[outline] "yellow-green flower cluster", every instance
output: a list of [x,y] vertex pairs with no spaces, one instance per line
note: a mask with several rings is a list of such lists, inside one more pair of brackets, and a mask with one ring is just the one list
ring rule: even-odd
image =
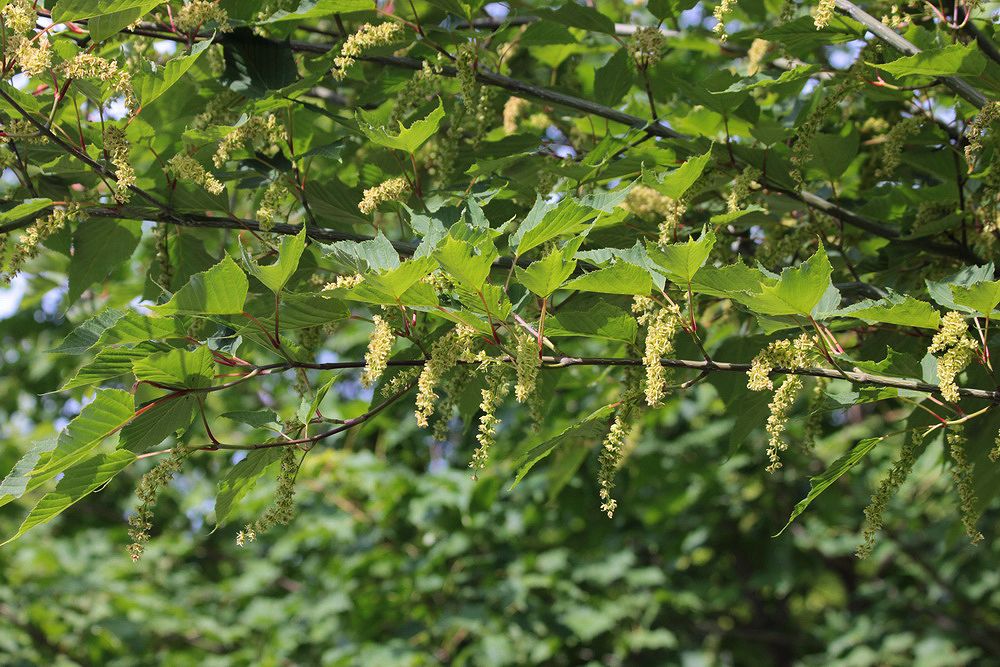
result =
[[386,369],[395,337],[393,330],[388,321],[378,315],[373,315],[374,330],[371,335],[365,357],[365,366],[360,381],[363,387],[369,387],[374,384]]
[[290,446],[283,448],[274,499],[272,503],[256,521],[248,525],[237,536],[236,540],[238,545],[242,546],[247,542],[251,542],[255,540],[258,534],[263,533],[276,525],[287,525],[294,517],[294,504],[295,482],[298,466],[296,458],[296,448]]
[[248,146],[254,149],[272,145],[281,139],[281,130],[274,115],[268,115],[264,117],[254,116],[249,118],[246,122],[230,131],[220,142],[213,157],[213,162],[216,168],[221,168],[230,157],[233,151],[244,146]]
[[10,32],[4,36],[4,58],[17,62],[22,71],[29,76],[37,76],[51,67],[52,53],[47,35],[43,33],[35,34],[36,18],[36,11],[31,0],[15,0],[2,7],[0,12],[4,25]]
[[132,541],[127,549],[133,561],[138,561],[142,556],[145,544],[150,540],[149,531],[152,527],[153,507],[160,490],[169,483],[174,476],[180,469],[184,453],[174,449],[169,458],[158,464],[142,476],[135,492],[139,502],[135,513],[129,519],[129,536]]
[[973,475],[973,464],[969,461],[965,450],[966,440],[963,426],[950,426],[946,437],[949,447],[949,451],[952,461],[951,471],[953,480],[959,496],[959,507],[963,524],[972,544],[976,544],[984,539],[982,534],[976,526],[980,516]]
[[886,135],[881,154],[881,166],[875,177],[883,179],[890,178],[902,162],[902,156],[906,140],[920,130],[923,120],[915,116],[913,116],[896,123]]
[[956,377],[971,363],[978,348],[976,341],[967,335],[968,325],[963,316],[955,311],[951,311],[942,318],[939,330],[934,337],[927,352],[937,357],[937,371],[940,389],[943,397],[950,402],[956,402],[960,400]]
[[541,362],[539,355],[537,341],[530,335],[524,332],[518,331],[515,335],[515,367],[517,380],[515,387],[515,398],[520,403],[525,403],[534,393]]
[[976,117],[970,122],[966,130],[967,143],[964,150],[969,172],[973,171],[978,154],[982,151],[984,144],[983,138],[985,133],[1000,117],[1000,102],[992,101],[983,106]]
[[[772,342],[755,357],[748,372],[748,388],[757,391],[774,388],[771,373],[778,367],[792,370],[804,367],[809,359],[809,355],[815,344],[814,338],[802,333],[795,341],[785,339]],[[768,472],[774,472],[782,467],[780,452],[787,450],[787,444],[782,440],[782,436],[787,427],[788,417],[797,395],[804,383],[799,375],[788,375],[782,385],[778,388],[769,404],[769,415],[766,425],[766,430],[769,436],[767,454],[770,463],[766,468]]]
[[727,17],[733,10],[737,4],[737,0],[720,0],[719,4],[717,4],[713,11],[713,15],[717,22],[713,29],[720,41],[725,42],[728,38],[725,28],[725,21]]
[[877,533],[884,525],[884,514],[891,499],[909,476],[916,462],[918,448],[924,438],[915,430],[907,433],[898,457],[893,463],[887,474],[881,481],[864,512],[863,542],[856,548],[856,556],[863,559],[870,555],[874,547]]
[[661,359],[670,355],[674,350],[674,339],[682,327],[682,318],[679,308],[675,303],[664,307],[659,307],[648,297],[636,296],[633,305],[633,312],[637,314],[638,323],[647,327],[643,360],[646,373],[645,390],[645,397],[648,405],[655,406],[661,403],[666,394],[667,371],[662,364]]
[[665,42],[665,37],[659,29],[652,27],[640,27],[633,34],[627,45],[628,51],[638,67],[645,69],[654,66],[659,62]]
[[599,460],[600,467],[599,476],[599,496],[601,501],[600,510],[607,514],[608,518],[613,518],[619,502],[612,497],[611,493],[614,487],[614,477],[622,462],[624,442],[629,431],[629,426],[624,417],[624,409],[619,409],[602,444]]
[[477,435],[478,446],[473,455],[469,465],[473,470],[473,479],[477,479],[478,471],[485,469],[489,457],[490,451],[496,440],[496,430],[501,420],[497,416],[497,411],[510,391],[510,385],[506,378],[507,372],[506,365],[498,360],[488,360],[481,365],[486,377],[486,387],[481,390],[481,398],[480,409],[483,413],[480,417]]
[[5,27],[15,33],[22,34],[34,29],[37,15],[34,6],[35,3],[31,0],[12,0],[3,6],[0,10],[0,17],[2,17]]
[[127,107],[134,109],[138,104],[133,90],[130,72],[120,67],[116,61],[109,60],[88,52],[78,53],[73,59],[61,63],[60,68],[64,76],[70,79],[88,79],[97,80],[109,86],[112,91],[123,96]]
[[434,413],[438,396],[435,390],[446,374],[453,369],[463,357],[469,354],[474,331],[470,328],[460,325],[456,329],[439,338],[431,347],[430,357],[426,362],[418,380],[418,392],[416,398],[415,417],[418,425],[423,428],[428,427],[428,420]]
[[218,32],[227,32],[231,30],[227,11],[220,6],[218,0],[190,0],[174,14],[174,24],[179,31],[185,33],[196,33],[205,23],[216,22]]
[[227,90],[214,95],[205,105],[203,111],[194,117],[189,126],[194,129],[205,129],[214,125],[229,125],[239,118],[239,104],[243,97],[233,91]]
[[9,138],[21,143],[32,144],[44,143],[46,139],[32,123],[25,119],[12,119],[3,121],[3,127],[5,132]]
[[475,114],[478,98],[478,84],[476,80],[476,71],[478,59],[478,52],[474,43],[466,42],[459,47],[456,56],[455,65],[463,103],[467,111]]
[[455,368],[446,374],[439,384],[438,394],[442,394],[435,411],[437,416],[432,429],[432,437],[439,442],[445,442],[451,434],[451,419],[467,385],[472,378],[472,374],[461,368]]
[[115,168],[114,198],[119,203],[127,203],[132,195],[129,188],[135,184],[136,176],[135,171],[129,161],[129,143],[124,131],[114,126],[108,126],[104,134],[104,151]]
[[752,190],[759,189],[761,186],[755,179],[760,176],[761,172],[752,166],[747,166],[734,180],[727,198],[727,210],[731,213],[740,210],[743,202]]
[[365,51],[392,43],[403,29],[398,23],[389,22],[376,25],[366,23],[359,27],[358,31],[348,37],[341,48],[340,54],[334,60],[333,77],[338,80],[343,80],[346,76],[347,71]]
[[0,277],[0,282],[7,283],[20,272],[24,265],[38,254],[40,244],[57,232],[68,222],[76,221],[80,214],[80,208],[78,204],[71,204],[65,208],[55,208],[48,215],[38,219],[25,229],[24,233],[20,236],[8,261],[5,274]]
[[262,229],[268,231],[273,228],[273,225],[276,218],[280,217],[280,209],[282,201],[286,199],[290,194],[289,189],[280,181],[277,180],[270,183],[266,189],[259,204],[256,214],[257,219]]
[[1000,431],[998,431],[995,437],[994,446],[989,453],[988,457],[991,461],[995,463],[1000,461]]
[[432,64],[426,60],[422,63],[421,69],[413,75],[406,86],[395,95],[395,104],[387,122],[388,127],[396,127],[398,123],[402,121],[407,112],[425,102],[440,90],[440,76],[443,69],[439,63]]
[[405,178],[399,177],[395,177],[364,191],[362,200],[358,206],[359,210],[366,215],[370,215],[382,204],[388,201],[400,201],[409,190],[409,185]]
[[814,24],[817,30],[823,30],[829,23],[833,17],[836,4],[834,0],[819,0],[814,15]]
[[825,391],[829,382],[829,378],[817,378],[811,393],[807,410],[808,415],[803,434],[803,446],[807,449],[813,449],[815,445],[816,439],[821,430],[823,419],[823,403],[825,399]]
[[502,119],[504,132],[509,135],[515,133],[518,128],[518,120],[524,111],[529,105],[528,101],[520,97],[512,96],[505,103],[503,108]]
[[749,76],[753,76],[759,72],[766,56],[770,48],[770,42],[759,38],[755,38],[748,49],[747,54],[747,72]]
[[208,192],[214,195],[221,194],[225,188],[223,183],[201,165],[197,160],[185,153],[178,153],[168,161],[166,171],[179,179],[190,181],[202,187]]
[[342,289],[349,289],[354,287],[361,283],[364,279],[361,274],[356,274],[352,275],[342,275],[336,276],[335,280],[326,284],[323,290]]
[[796,369],[804,367],[808,361],[810,352],[814,349],[815,339],[806,334],[802,334],[794,341],[783,339],[771,342],[768,346],[756,355],[748,372],[748,388],[754,391],[774,388],[770,375],[776,367],[791,369]]
[[654,189],[643,185],[637,185],[630,190],[622,204],[625,209],[637,216],[648,221],[660,219],[658,244],[664,245],[673,241],[674,232],[685,214],[688,205],[682,200],[677,200],[663,195]]

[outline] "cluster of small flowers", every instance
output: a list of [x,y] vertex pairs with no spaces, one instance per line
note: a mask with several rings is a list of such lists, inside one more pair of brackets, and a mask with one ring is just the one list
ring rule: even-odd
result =
[[349,289],[354,287],[361,283],[364,279],[361,274],[355,274],[351,275],[338,275],[333,282],[329,282],[324,286],[324,290],[341,289]]
[[859,129],[862,134],[873,134],[878,135],[886,133],[890,130],[890,124],[886,119],[878,117],[869,117],[863,121]]
[[737,0],[722,0],[716,6],[713,11],[713,15],[717,22],[713,27],[713,29],[720,41],[725,42],[728,38],[725,28],[725,22],[726,18],[733,10],[737,4]]
[[814,15],[814,24],[817,30],[822,30],[829,24],[833,17],[836,4],[834,0],[819,0]]
[[[802,368],[808,361],[810,351],[814,349],[815,338],[803,333],[794,341],[784,339],[772,342],[755,357],[748,372],[748,388],[757,391],[774,388],[773,382],[770,376],[775,367],[794,369]],[[768,472],[774,472],[782,467],[779,452],[787,450],[787,445],[781,438],[786,428],[789,413],[798,392],[803,385],[802,378],[796,375],[789,375],[775,393],[769,405],[770,414],[765,428],[769,436],[767,454],[770,463],[766,468]]]
[[518,128],[518,121],[523,112],[529,105],[528,101],[520,97],[512,96],[505,102],[502,115],[503,127],[505,133],[509,135],[515,133]]
[[282,131],[274,115],[268,115],[264,117],[255,116],[249,118],[246,122],[232,130],[221,140],[213,157],[213,162],[216,168],[221,168],[230,157],[233,151],[244,146],[249,146],[255,148],[272,145],[280,140]]
[[519,330],[515,335],[515,367],[517,380],[515,387],[515,398],[520,403],[526,403],[534,393],[541,364],[537,341],[530,335]]
[[270,231],[273,227],[274,222],[276,218],[280,217],[280,208],[282,201],[290,195],[289,189],[281,181],[275,180],[270,183],[266,189],[259,204],[256,214],[257,219],[263,231]]
[[803,172],[811,156],[811,150],[813,139],[821,128],[825,118],[830,111],[838,107],[843,100],[852,92],[863,86],[865,82],[863,75],[864,61],[867,56],[864,48],[855,62],[841,77],[838,83],[806,119],[803,123],[796,128],[795,138],[790,157],[792,168],[789,173],[800,188],[804,187]]
[[32,0],[13,0],[4,5],[0,12],[5,27],[15,33],[20,34],[33,30],[36,24],[37,14]]
[[205,129],[214,125],[228,125],[237,120],[239,112],[239,103],[244,98],[234,91],[226,90],[212,97],[206,104],[202,112],[195,116],[190,123],[191,129]]
[[888,503],[909,476],[917,459],[918,448],[924,438],[914,429],[906,434],[898,457],[891,466],[887,474],[881,481],[864,512],[863,542],[856,548],[856,557],[860,559],[868,558],[874,547],[877,533],[884,525],[884,516]]
[[403,119],[407,112],[423,103],[440,90],[441,80],[440,76],[443,69],[437,61],[433,64],[426,60],[422,64],[421,70],[417,71],[409,81],[406,87],[401,90],[396,96],[395,104],[387,122],[389,127],[396,127]]
[[381,388],[381,394],[383,398],[388,398],[401,391],[417,378],[421,371],[419,367],[403,368],[390,378]]
[[294,517],[294,508],[295,481],[298,468],[296,457],[296,448],[289,446],[284,448],[280,461],[280,467],[273,502],[256,521],[246,526],[237,536],[236,541],[239,546],[244,546],[245,543],[254,541],[259,533],[263,533],[276,525],[287,525]]
[[73,203],[64,208],[53,209],[48,215],[40,218],[26,228],[24,232],[20,237],[7,264],[5,273],[0,276],[0,284],[9,284],[10,280],[20,272],[24,265],[38,254],[40,244],[64,227],[67,223],[76,221],[80,215],[80,205]]
[[208,192],[214,195],[221,194],[225,188],[223,183],[201,165],[197,160],[185,153],[178,153],[168,160],[166,168],[167,173],[171,174],[176,178],[189,181],[203,187]]
[[438,395],[435,390],[446,374],[465,356],[469,354],[474,334],[474,329],[460,325],[456,329],[439,338],[431,347],[430,357],[425,364],[418,379],[418,391],[415,404],[415,416],[417,424],[423,428],[428,428],[428,419],[434,414]]
[[633,424],[639,412],[639,400],[641,393],[637,387],[630,387],[624,394],[617,409],[611,426],[602,443],[599,458],[598,487],[599,485],[600,510],[612,519],[619,502],[611,496],[615,483],[615,477],[625,458],[626,441],[633,428]]
[[135,171],[129,161],[129,143],[124,131],[114,126],[108,126],[104,134],[104,150],[115,169],[114,198],[119,204],[128,202],[131,196],[131,192],[129,188],[135,184],[136,176]]
[[760,188],[761,186],[755,179],[762,174],[759,170],[751,166],[747,166],[734,180],[727,198],[727,211],[731,213],[740,210],[743,202],[752,191]]
[[374,330],[371,335],[365,357],[365,366],[360,381],[363,387],[370,387],[375,383],[386,369],[395,337],[393,330],[388,321],[378,315],[373,315]]
[[451,419],[468,384],[473,376],[464,369],[456,368],[445,375],[439,385],[438,393],[442,396],[436,407],[436,418],[432,428],[432,437],[439,442],[447,441],[451,433]]
[[364,24],[353,34],[347,38],[341,48],[340,53],[334,60],[334,67],[331,72],[333,77],[338,80],[343,80],[346,76],[347,70],[356,62],[356,58],[360,56],[367,50],[392,43],[402,30],[401,26],[393,21],[376,25]]
[[174,24],[180,32],[191,34],[196,32],[206,23],[215,22],[219,32],[228,32],[232,29],[229,23],[229,17],[227,11],[220,6],[218,0],[190,0],[174,14]]
[[657,308],[655,303],[649,297],[635,296],[632,309],[637,316],[638,323],[647,327],[643,360],[646,372],[645,389],[646,403],[651,406],[660,405],[666,394],[665,388],[668,374],[661,361],[663,357],[670,355],[674,349],[674,340],[677,334],[682,328],[682,317],[679,307],[675,304],[670,304],[666,307]]
[[966,439],[963,425],[949,427],[950,431],[946,436],[952,461],[951,474],[959,496],[959,507],[963,524],[972,544],[976,544],[984,539],[983,534],[976,527],[980,514],[977,508],[978,500],[976,495],[973,474],[973,465],[968,459],[965,449]]
[[507,379],[507,365],[498,360],[485,360],[481,367],[486,377],[486,387],[481,390],[481,398],[480,409],[483,413],[480,417],[477,435],[478,446],[473,455],[469,465],[473,470],[473,479],[478,479],[478,471],[485,469],[489,457],[490,451],[496,440],[496,430],[501,420],[497,416],[497,411],[510,391],[510,384]]
[[660,218],[658,244],[664,245],[673,241],[674,232],[681,221],[687,209],[686,201],[668,197],[647,186],[639,185],[632,188],[627,195],[622,205],[628,211],[645,220],[653,220]]
[[180,450],[174,450],[169,458],[158,464],[143,475],[135,491],[139,502],[135,513],[129,519],[129,536],[132,541],[127,549],[134,563],[142,557],[145,545],[150,539],[149,531],[152,527],[153,507],[160,490],[169,483],[176,473],[180,470],[184,452]]
[[767,451],[769,463],[765,471],[772,473],[781,468],[780,452],[787,450],[788,444],[781,438],[787,427],[789,413],[797,395],[803,384],[802,377],[790,374],[775,392],[769,405],[769,415],[765,427],[769,437]]
[[982,151],[984,144],[983,138],[986,131],[1000,116],[1000,102],[992,101],[982,107],[977,115],[969,124],[966,131],[967,144],[964,150],[969,172],[973,171],[978,154]]
[[876,173],[876,177],[882,179],[890,178],[902,162],[902,155],[906,140],[918,131],[923,123],[922,119],[915,116],[911,116],[895,124],[885,136],[885,141],[881,153],[881,167]]
[[901,12],[899,6],[895,4],[891,6],[888,14],[884,14],[880,19],[881,23],[897,30],[903,26],[907,19]]
[[937,356],[937,370],[940,389],[943,397],[950,402],[957,402],[961,399],[955,379],[971,362],[978,347],[977,341],[967,335],[968,325],[963,316],[955,311],[951,311],[942,318],[939,330],[935,335],[927,353]]
[[[627,45],[628,52],[638,67],[644,70],[654,66],[659,62],[665,43],[665,37],[661,31],[654,27],[640,27],[633,34]],[[723,0],[734,2],[736,0]]]
[[1000,431],[998,431],[994,442],[994,446],[988,454],[988,457],[993,463],[1000,462]]
[[358,205],[359,210],[366,215],[371,215],[382,204],[389,201],[398,201],[402,200],[404,195],[409,191],[410,187],[405,178],[399,177],[395,177],[364,191],[362,200]]
[[814,348],[815,342],[814,338],[806,334],[802,334],[794,341],[783,339],[772,342],[753,359],[748,375],[748,388],[754,391],[774,388],[770,375],[775,367],[795,369],[805,366],[808,360],[810,351]]
[[749,76],[754,76],[760,71],[765,57],[770,49],[771,45],[766,39],[755,38],[748,49],[747,54],[747,72]]
[[28,144],[36,144],[43,143],[47,140],[32,123],[25,119],[11,119],[3,121],[3,128],[8,138],[12,139],[18,142]]
[[475,107],[479,97],[478,92],[479,87],[476,78],[476,70],[478,59],[478,52],[476,46],[473,42],[466,42],[459,47],[456,56],[455,65],[463,103],[468,112],[475,113]]
[[13,35],[8,41],[6,47],[13,56],[22,71],[29,76],[37,76],[48,70],[52,63],[52,53],[47,35],[42,34],[34,38],[29,38],[19,35]]
[[133,90],[130,72],[119,67],[118,63],[87,52],[83,52],[76,55],[73,59],[66,61],[59,66],[64,76],[71,79],[94,79],[109,85],[114,92],[123,96],[127,107],[133,109],[137,107],[138,103]]

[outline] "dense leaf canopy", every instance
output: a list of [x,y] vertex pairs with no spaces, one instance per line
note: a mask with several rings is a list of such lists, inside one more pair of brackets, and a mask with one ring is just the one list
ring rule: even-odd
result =
[[[1000,179],[993,167],[1000,102],[1000,55],[983,6],[821,0],[817,6],[754,0],[488,4],[459,0],[371,3],[367,0],[59,0],[2,2],[0,269],[12,307],[1,327],[7,371],[0,413],[8,417],[0,504],[24,511],[0,539],[13,541],[82,502],[100,508],[103,488],[134,488],[138,500],[126,518],[134,560],[161,530],[155,500],[169,484],[196,479],[216,489],[199,519],[239,546],[275,539],[295,518],[295,493],[312,484],[349,512],[372,516],[335,485],[376,497],[363,479],[421,503],[440,503],[449,520],[421,518],[424,535],[447,533],[456,512],[483,530],[533,494],[570,500],[583,521],[637,521],[654,533],[688,501],[669,492],[678,477],[737,474],[756,480],[746,498],[712,477],[734,520],[739,505],[767,503],[765,535],[796,526],[861,470],[884,469],[866,510],[840,515],[862,557],[873,552],[890,498],[915,475],[950,500],[942,541],[982,541],[1000,478],[1000,394],[989,354],[997,340]],[[677,646],[623,598],[599,618],[561,619],[585,642],[628,618],[643,635],[600,647],[607,655]],[[387,541],[405,532],[396,506],[385,508]],[[554,510],[531,518],[539,528],[566,517]],[[499,548],[521,534],[513,528],[494,538]],[[633,570],[629,586],[656,588]]]

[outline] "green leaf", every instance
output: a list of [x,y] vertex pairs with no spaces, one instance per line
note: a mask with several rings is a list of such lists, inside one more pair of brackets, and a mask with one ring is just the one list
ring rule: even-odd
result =
[[567,428],[557,435],[533,447],[522,455],[514,462],[514,466],[517,470],[516,476],[508,490],[513,490],[524,478],[537,463],[551,454],[557,448],[572,442],[578,445],[586,441],[602,438],[609,428],[607,417],[613,413],[614,409],[613,405],[607,405],[595,411],[579,422]]
[[690,238],[684,243],[676,243],[663,246],[647,243],[647,251],[650,258],[657,264],[665,269],[672,278],[684,285],[690,283],[707,260],[716,241],[714,231],[705,227],[697,240]]
[[215,517],[216,529],[222,525],[228,517],[233,507],[237,503],[254,487],[266,468],[281,458],[282,448],[278,447],[253,450],[242,460],[230,469],[224,477],[219,481],[215,504]]
[[199,58],[212,44],[212,40],[206,40],[197,43],[191,48],[191,54],[172,59],[162,66],[153,71],[144,71],[135,79],[135,91],[142,107],[147,107],[155,100],[160,97],[183,77]]
[[305,248],[306,238],[306,230],[303,225],[302,231],[293,236],[283,236],[280,246],[278,258],[273,264],[260,266],[244,245],[242,248],[243,258],[249,272],[275,294],[279,293],[298,268],[299,262]]
[[102,281],[121,264],[130,258],[138,245],[141,235],[141,230],[137,225],[108,219],[92,219],[77,227],[73,236],[73,254],[70,265],[69,278],[68,303],[74,303],[84,291],[94,283]]
[[105,484],[136,459],[135,454],[121,449],[110,453],[102,454],[82,462],[67,469],[53,491],[44,495],[37,503],[25,519],[16,533],[4,542],[0,546],[10,543],[34,527],[49,522],[73,504]]
[[930,303],[919,300],[907,295],[890,292],[888,297],[878,300],[868,300],[862,301],[840,310],[834,311],[833,315],[852,317],[863,320],[869,323],[884,323],[930,329],[937,329],[940,322],[940,314]]
[[297,8],[290,10],[278,10],[259,23],[264,24],[320,18],[326,18],[333,15],[375,9],[375,3],[371,0],[300,0]]
[[535,262],[525,269],[518,266],[514,268],[518,279],[525,287],[538,296],[546,298],[562,285],[573,272],[576,266],[576,260],[566,260],[562,251],[556,249],[542,259]]
[[183,339],[187,337],[189,329],[184,318],[158,318],[146,316],[134,311],[128,311],[110,326],[102,332],[96,342],[96,346],[102,348],[124,344],[133,344],[155,340]]
[[281,89],[298,81],[298,69],[291,49],[282,43],[259,36],[245,28],[240,28],[226,35],[222,43],[225,66],[221,81],[233,91],[249,97],[264,97],[269,91]]
[[159,445],[178,430],[185,430],[190,426],[197,399],[190,394],[160,400],[140,413],[120,431],[119,447],[137,454],[146,452]]
[[355,273],[364,273],[370,271],[386,271],[397,268],[400,264],[399,254],[380,230],[373,239],[364,241],[342,241],[326,245],[327,256]]
[[636,295],[648,295],[652,289],[653,284],[650,275],[647,270],[626,262],[620,261],[611,266],[590,272],[567,283],[564,289],[609,294]]
[[970,266],[964,267],[956,273],[938,281],[925,280],[928,292],[935,302],[948,309],[969,313],[975,312],[974,308],[956,303],[954,299],[954,287],[959,286],[968,287],[992,280],[994,273],[994,264],[990,262],[981,266]]
[[52,9],[52,22],[59,23],[73,21],[111,14],[142,7],[148,4],[150,0],[59,0]]
[[578,4],[574,2],[566,2],[556,10],[540,9],[535,10],[540,17],[568,26],[611,35],[615,35],[615,25],[612,20],[594,8]]
[[760,293],[749,295],[742,301],[755,312],[766,315],[798,315],[809,316],[831,284],[832,267],[823,246],[821,245],[815,254],[799,266],[784,268],[776,285],[762,285]]
[[399,133],[391,134],[388,129],[377,124],[376,116],[362,110],[358,111],[356,117],[360,130],[373,142],[384,147],[403,151],[407,153],[414,153],[426,141],[438,131],[439,125],[445,114],[442,102],[439,98],[437,108],[425,118],[416,121],[408,128],[399,121]]
[[595,210],[572,197],[566,197],[556,203],[547,201],[539,196],[531,210],[516,231],[510,238],[510,243],[518,255],[522,255],[529,250],[561,235],[579,232],[585,227],[584,223],[598,215]]
[[497,251],[492,241],[488,237],[482,242],[476,245],[449,235],[436,249],[433,256],[441,266],[443,270],[467,288],[477,292],[481,290],[498,255]]
[[588,295],[574,300],[546,318],[544,334],[549,337],[579,336],[631,343],[636,339],[638,326],[634,316],[623,309],[615,306],[598,297]]
[[928,49],[914,55],[901,58],[885,64],[869,63],[873,66],[898,77],[917,75],[924,76],[975,76],[982,73],[986,65],[986,58],[974,42],[967,45],[954,44],[938,49]]
[[678,168],[668,173],[658,180],[650,174],[644,174],[643,182],[648,186],[654,188],[662,194],[673,199],[680,199],[702,175],[711,158],[712,149],[705,153],[689,159]]
[[98,383],[127,374],[131,374],[133,362],[159,351],[159,347],[148,344],[143,344],[133,348],[112,348],[100,350],[90,362],[84,365],[68,380],[64,383],[60,389],[62,391]]
[[247,277],[235,262],[227,255],[223,260],[207,271],[193,275],[185,286],[178,290],[167,303],[151,307],[152,312],[160,316],[181,314],[206,315],[238,314],[242,312],[249,287]]
[[821,475],[810,478],[810,490],[806,497],[795,506],[785,526],[774,537],[781,535],[796,518],[803,513],[808,506],[826,489],[863,459],[875,445],[890,436],[868,438],[860,441],[847,453],[838,459],[825,470]]
[[111,327],[125,315],[125,311],[111,308],[99,313],[74,329],[63,341],[58,347],[48,350],[54,354],[82,354],[92,347],[109,327]]
[[16,222],[32,216],[40,211],[48,208],[52,203],[52,199],[42,198],[35,198],[33,199],[28,199],[7,210],[0,212],[0,225],[4,225]]
[[607,62],[595,71],[594,90],[595,100],[599,103],[608,106],[617,105],[631,88],[635,77],[631,63],[631,58],[626,49],[622,48],[615,52]]
[[160,4],[162,4],[162,0],[147,0],[142,4],[136,7],[97,16],[89,20],[87,24],[91,39],[96,42],[101,42],[115,35],[125,28],[132,24]]
[[133,363],[133,372],[139,381],[154,383],[172,388],[203,388],[211,386],[215,368],[214,358],[207,346],[202,345],[193,351],[182,349],[175,349],[168,352],[159,353],[137,360]]
[[258,428],[280,423],[280,419],[278,415],[271,410],[261,409],[263,410],[243,411],[233,411],[221,414],[221,417]]
[[1000,280],[976,283],[970,286],[956,285],[952,286],[952,292],[955,303],[972,309],[986,316],[991,316],[1000,302]]
[[863,37],[864,30],[860,23],[850,18],[835,14],[822,30],[817,30],[812,16],[802,16],[782,24],[776,25],[753,36],[774,42],[793,50],[808,50],[824,45],[845,43]]
[[46,443],[39,449],[33,449],[24,456],[0,486],[7,495],[0,497],[0,507],[33,490],[72,466],[87,458],[104,440],[118,432],[134,416],[134,406],[131,394],[122,390],[108,389],[97,392],[95,399],[76,416],[59,435],[54,447]]
[[360,284],[348,291],[346,298],[378,304],[391,305],[400,301],[404,294],[413,287],[423,278],[437,268],[437,262],[429,256],[402,262],[399,267],[391,271],[379,274],[368,274]]

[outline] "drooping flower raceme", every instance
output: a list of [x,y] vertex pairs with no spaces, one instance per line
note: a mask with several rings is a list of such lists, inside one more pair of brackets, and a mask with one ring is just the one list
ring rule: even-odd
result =
[[108,126],[104,134],[104,149],[115,168],[114,199],[119,203],[127,203],[132,195],[129,188],[135,184],[136,176],[135,171],[129,160],[129,143],[124,131],[114,126]]
[[167,163],[166,171],[179,179],[189,181],[204,188],[209,193],[215,195],[221,194],[225,188],[224,184],[202,166],[197,160],[185,153],[177,153]]
[[489,360],[482,363],[482,369],[486,377],[486,387],[481,390],[481,398],[480,409],[482,413],[480,417],[477,435],[478,445],[468,466],[473,469],[473,478],[477,479],[478,471],[485,469],[491,449],[496,441],[496,430],[501,420],[497,416],[497,411],[510,391],[510,384],[507,378],[507,365],[497,360]]
[[857,547],[856,554],[857,558],[865,558],[870,555],[874,547],[877,533],[884,525],[884,516],[888,503],[909,476],[917,459],[918,449],[923,440],[918,431],[914,430],[907,433],[897,459],[892,464],[887,474],[882,480],[864,511],[865,519],[863,533],[863,542]]
[[256,149],[271,145],[280,140],[282,131],[273,115],[268,115],[264,117],[254,116],[232,130],[221,140],[213,157],[213,162],[216,168],[221,168],[236,149],[246,146]]
[[435,389],[447,373],[469,352],[474,331],[470,328],[461,326],[438,339],[431,347],[430,355],[418,379],[418,392],[416,398],[415,418],[420,427],[427,428],[429,419],[434,413],[438,396]]
[[386,319],[378,315],[374,315],[373,320],[375,327],[370,339],[367,351],[365,355],[365,365],[360,382],[366,388],[374,384],[386,369],[395,337],[392,328]]
[[409,190],[409,185],[405,179],[401,177],[397,177],[388,180],[376,186],[369,188],[364,191],[362,200],[358,206],[359,210],[366,215],[370,215],[383,203],[390,201],[400,201]]
[[517,379],[515,390],[516,400],[520,403],[524,403],[529,400],[535,390],[538,374],[541,364],[536,340],[526,332],[518,331],[515,335],[516,342],[515,353],[515,367]]
[[660,360],[674,352],[674,339],[682,327],[682,318],[679,308],[675,303],[664,307],[658,307],[653,300],[646,297],[636,296],[633,305],[633,312],[637,314],[638,323],[647,327],[643,363],[646,370],[645,397],[648,405],[655,406],[661,403],[666,394],[665,389],[667,378],[667,372]]
[[972,361],[979,346],[977,342],[967,335],[968,325],[964,317],[956,311],[951,311],[942,318],[939,329],[932,340],[928,353],[937,356],[937,372],[942,395],[947,401],[956,402],[960,400],[956,378]]
[[371,49],[392,43],[402,31],[400,24],[393,22],[389,22],[375,25],[364,23],[354,34],[350,35],[341,47],[340,54],[334,60],[333,77],[338,80],[343,80],[346,76],[347,70],[356,62],[356,58]]
[[128,547],[128,551],[133,561],[137,561],[141,558],[145,545],[150,539],[149,531],[152,527],[153,507],[160,490],[165,487],[180,469],[184,454],[182,450],[174,450],[169,458],[158,464],[143,475],[136,489],[136,495],[139,501],[136,511],[129,519],[129,535],[132,541]]
[[978,501],[975,489],[975,482],[973,476],[974,466],[968,459],[966,448],[966,439],[963,425],[948,427],[949,431],[946,438],[949,447],[948,451],[952,461],[951,471],[953,480],[959,496],[959,506],[963,525],[973,545],[985,539],[983,535],[978,529],[976,525],[982,512],[978,508]]

